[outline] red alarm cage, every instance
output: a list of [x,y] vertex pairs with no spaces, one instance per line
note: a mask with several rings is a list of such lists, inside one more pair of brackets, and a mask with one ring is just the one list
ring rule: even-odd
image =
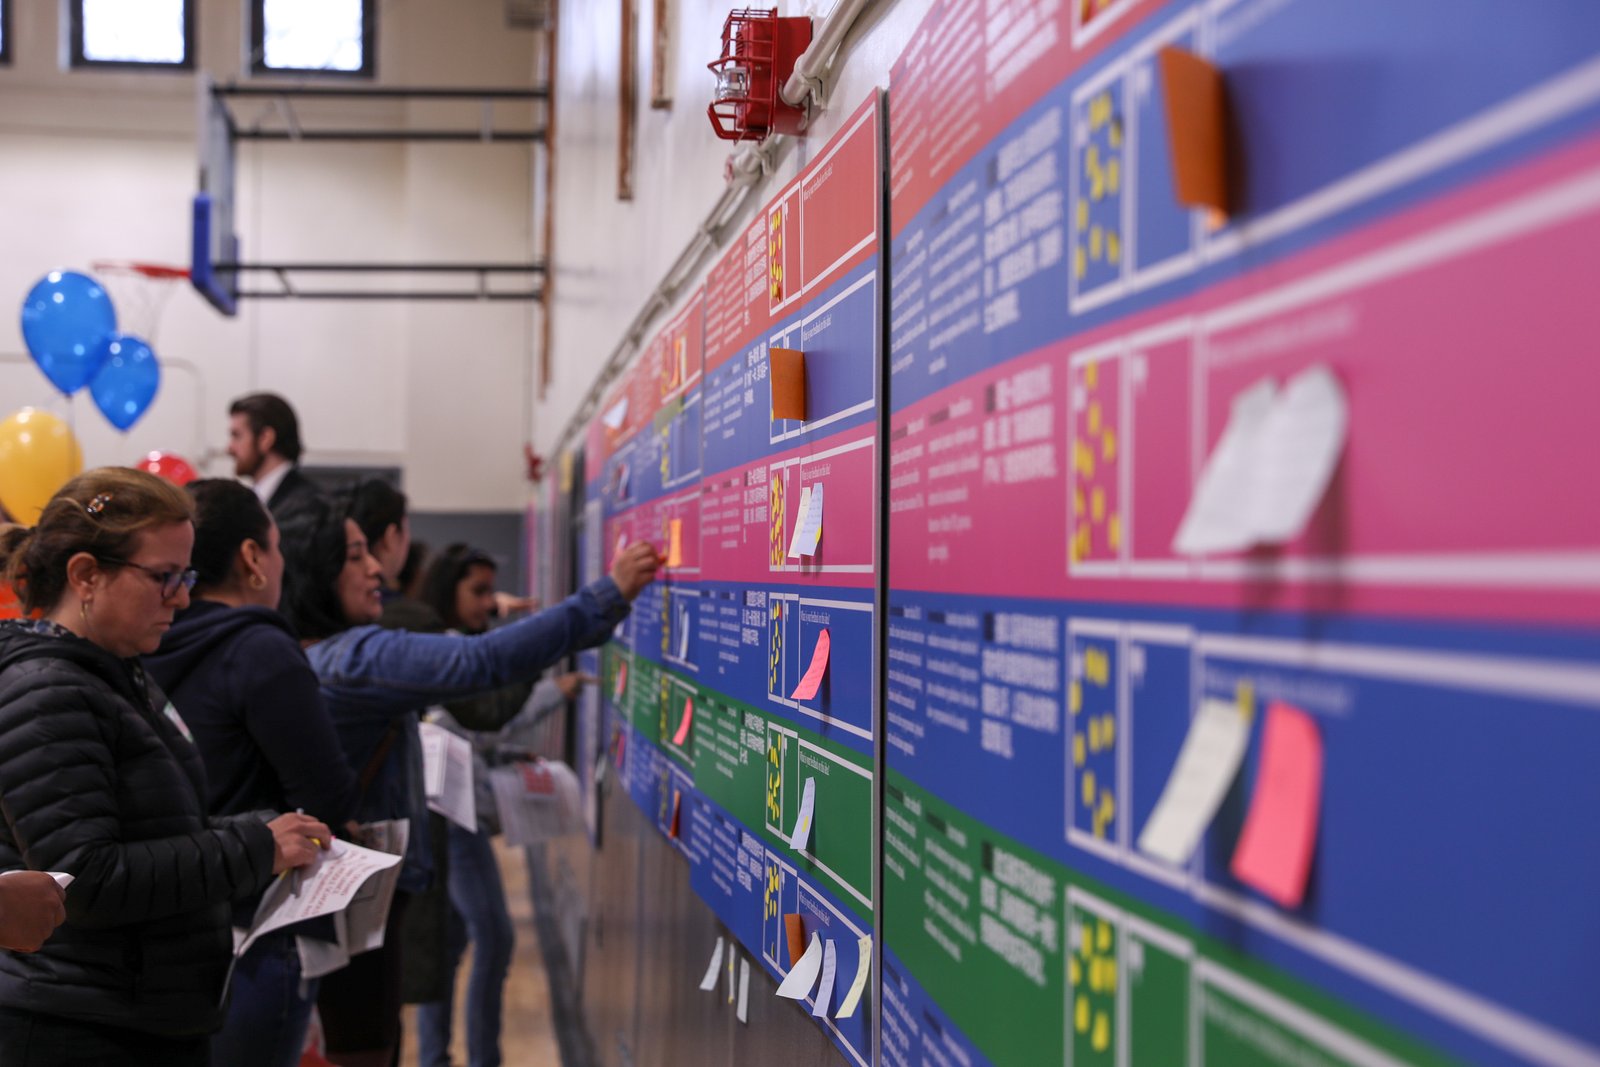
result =
[[707,66],[717,77],[715,98],[707,111],[716,136],[725,140],[762,140],[774,132],[796,134],[802,131],[805,109],[784,103],[779,96],[780,89],[793,71],[796,61],[811,43],[812,29],[809,17],[779,17],[775,8],[769,10],[737,9],[730,12],[722,32],[722,56]]

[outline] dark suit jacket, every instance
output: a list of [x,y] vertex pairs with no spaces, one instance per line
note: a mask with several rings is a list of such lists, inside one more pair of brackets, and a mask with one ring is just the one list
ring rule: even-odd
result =
[[320,491],[313,481],[301,473],[297,466],[291,468],[275,490],[268,502],[268,509],[278,520],[299,501],[319,495]]

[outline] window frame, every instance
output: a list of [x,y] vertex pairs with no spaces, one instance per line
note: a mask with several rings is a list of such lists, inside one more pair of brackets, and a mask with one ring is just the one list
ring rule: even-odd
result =
[[265,0],[249,0],[249,70],[252,77],[326,77],[338,79],[374,79],[376,75],[376,0],[361,0],[362,24],[362,62],[360,67],[350,70],[326,68],[279,67],[267,66],[265,56]]
[[191,72],[196,69],[197,17],[196,10],[199,0],[181,0],[183,13],[184,59],[178,62],[131,60],[99,60],[86,57],[84,50],[84,0],[71,0],[68,4],[69,19],[68,64],[70,70],[147,71]]

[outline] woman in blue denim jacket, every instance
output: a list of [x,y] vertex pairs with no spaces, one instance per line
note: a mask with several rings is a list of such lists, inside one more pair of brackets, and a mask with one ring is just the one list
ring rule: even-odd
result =
[[309,500],[282,517],[282,548],[286,563],[283,609],[301,634],[348,761],[362,781],[357,821],[411,819],[411,831],[383,948],[357,956],[348,967],[324,979],[319,1005],[330,1060],[342,1067],[388,1066],[400,1039],[400,921],[408,894],[427,888],[431,875],[417,711],[433,703],[534,678],[572,651],[599,645],[628,614],[630,603],[654,577],[661,560],[651,545],[640,541],[618,555],[610,574],[549,609],[482,635],[421,634],[381,628],[381,569],[357,524],[349,516],[348,499]]

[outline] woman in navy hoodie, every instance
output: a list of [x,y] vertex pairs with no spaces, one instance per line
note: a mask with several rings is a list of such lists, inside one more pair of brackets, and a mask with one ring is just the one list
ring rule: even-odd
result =
[[[209,813],[228,815],[260,810],[305,811],[338,828],[355,813],[357,780],[342,752],[315,675],[293,630],[278,612],[284,569],[277,526],[251,489],[231,480],[202,480],[187,486],[196,510],[193,566],[199,576],[188,608],[179,613],[156,653],[145,657],[146,669],[179,710],[192,732],[207,771]],[[212,1040],[212,1062],[246,1067],[291,1067],[299,1062],[318,981],[302,982],[294,928],[272,933],[257,941],[235,967],[226,1022]],[[254,898],[235,907],[234,925],[248,926],[258,901]]]

